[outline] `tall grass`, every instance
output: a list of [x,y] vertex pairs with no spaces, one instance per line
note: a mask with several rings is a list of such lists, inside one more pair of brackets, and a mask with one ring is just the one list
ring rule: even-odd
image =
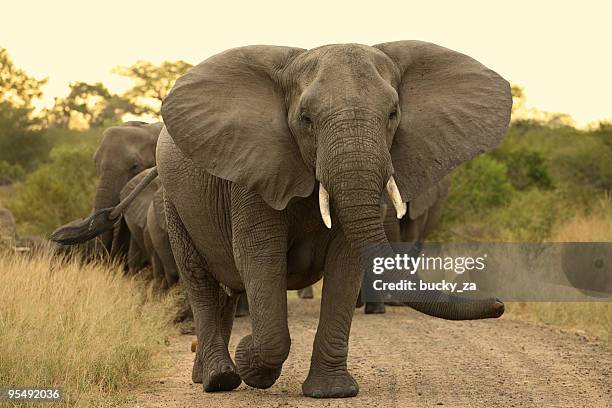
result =
[[[548,324],[597,337],[612,343],[612,301],[604,302],[529,302],[509,303],[507,317]],[[612,242],[612,197],[605,195],[593,203],[593,210],[588,213],[578,214],[568,221],[560,223],[555,226],[550,240],[554,242]]]
[[105,405],[124,390],[142,381],[160,361],[159,354],[173,329],[169,323],[171,319],[172,298],[159,299],[141,282],[123,277],[119,267],[111,268],[95,264],[82,266],[75,262],[53,265],[49,253],[33,258],[5,253],[0,255],[0,385],[5,386],[55,386],[64,388],[65,404],[69,406],[88,406]]

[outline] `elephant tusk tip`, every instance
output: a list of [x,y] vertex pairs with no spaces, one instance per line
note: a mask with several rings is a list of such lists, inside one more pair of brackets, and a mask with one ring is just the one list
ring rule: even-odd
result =
[[332,228],[331,219],[324,219],[324,223],[327,228],[330,229]]
[[398,211],[396,215],[397,217],[397,219],[402,219],[405,215],[407,211],[405,202],[403,204],[400,211]]

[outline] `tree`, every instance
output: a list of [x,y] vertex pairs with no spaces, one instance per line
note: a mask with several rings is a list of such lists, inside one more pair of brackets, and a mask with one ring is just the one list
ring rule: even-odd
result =
[[113,72],[129,78],[133,80],[134,86],[126,92],[123,96],[135,106],[135,114],[145,114],[160,115],[161,103],[173,85],[176,80],[193,66],[185,61],[172,61],[165,61],[158,65],[145,61],[139,61],[128,67],[117,67]]
[[40,80],[30,76],[24,71],[16,67],[13,62],[6,49],[0,47],[0,103],[6,103],[15,108],[21,108],[32,109],[32,101],[43,96],[41,88],[47,81],[47,77]]
[[57,127],[68,128],[102,127],[119,122],[124,114],[135,110],[133,105],[125,98],[113,94],[101,83],[90,84],[83,82],[74,82],[70,84],[70,92],[65,98],[55,98],[55,102],[52,108],[46,111],[47,121],[48,125]]
[[518,85],[511,85],[511,91],[513,102],[512,110],[512,114],[518,113],[523,111],[525,107],[525,95],[524,88]]
[[16,67],[6,49],[0,47],[0,159],[12,165],[18,164],[25,169],[30,169],[34,167],[37,160],[48,151],[40,130],[40,120],[33,115],[33,101],[42,96],[42,87],[48,79],[37,79],[28,75],[25,71]]

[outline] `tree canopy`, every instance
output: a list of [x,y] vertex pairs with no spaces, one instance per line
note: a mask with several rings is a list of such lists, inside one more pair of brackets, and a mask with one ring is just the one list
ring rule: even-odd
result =
[[193,66],[185,61],[180,60],[175,62],[168,61],[164,61],[158,65],[145,61],[139,61],[128,67],[118,67],[113,71],[122,76],[128,77],[133,80],[134,86],[126,92],[123,96],[135,106],[134,113],[139,114],[150,114],[160,116],[161,103],[173,85],[176,80]]

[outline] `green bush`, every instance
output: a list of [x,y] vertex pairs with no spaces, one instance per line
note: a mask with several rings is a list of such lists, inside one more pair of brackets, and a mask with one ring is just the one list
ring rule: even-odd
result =
[[474,214],[500,207],[510,202],[514,190],[508,178],[506,165],[499,162],[487,155],[483,155],[465,164],[455,171],[452,178],[451,191],[446,211],[449,218],[455,220]]
[[440,225],[431,239],[446,241],[467,240],[488,241],[540,241],[548,239],[553,231],[553,227],[579,213],[589,213],[596,202],[593,198],[612,192],[612,125],[604,123],[594,130],[581,130],[566,126],[558,126],[535,121],[519,121],[512,124],[501,146],[490,153],[460,167],[452,176],[453,184],[447,207]]
[[525,190],[533,187],[545,189],[550,189],[554,185],[546,167],[545,161],[540,152],[521,148],[508,154],[504,161],[507,166],[509,179],[515,189],[520,190]]
[[22,233],[47,235],[59,226],[76,218],[83,217],[89,213],[91,209],[95,187],[95,168],[92,158],[95,146],[84,144],[73,146],[66,145],[54,148],[50,154],[50,163],[44,164],[27,176],[23,182],[17,183],[15,197],[9,201],[8,205],[20,225]]
[[4,185],[11,184],[21,179],[25,174],[23,167],[18,164],[12,164],[4,160],[0,160],[0,185]]

